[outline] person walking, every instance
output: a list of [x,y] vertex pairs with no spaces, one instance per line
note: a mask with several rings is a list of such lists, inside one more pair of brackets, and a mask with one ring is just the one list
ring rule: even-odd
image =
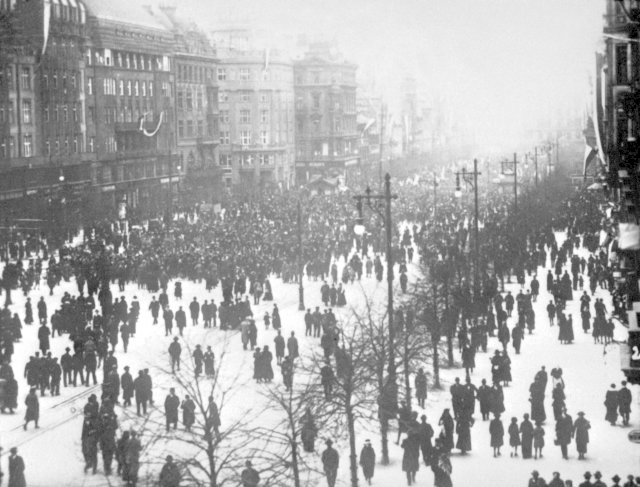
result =
[[402,440],[401,447],[404,451],[402,461],[402,470],[406,475],[408,485],[411,486],[415,481],[416,474],[419,468],[419,461],[418,450],[413,443],[411,437],[408,437]]
[[574,424],[575,438],[576,445],[580,460],[584,460],[587,449],[587,445],[589,442],[589,432],[588,432],[591,427],[589,421],[585,419],[585,412],[580,411],[576,420]]
[[512,417],[511,422],[508,429],[510,447],[514,449],[510,453],[510,457],[518,457],[518,447],[521,443],[520,436],[520,432],[518,424],[516,417]]
[[494,420],[491,420],[489,429],[490,431],[491,440],[490,444],[493,449],[493,454],[494,458],[501,455],[500,450],[501,447],[504,443],[504,427],[502,422],[500,419],[500,413],[494,413]]
[[545,435],[545,431],[542,426],[540,422],[536,422],[536,425],[533,431],[533,439],[534,455],[534,459],[543,458],[542,452],[543,447],[544,449],[545,443],[544,437]]
[[415,378],[415,384],[416,396],[418,403],[419,407],[424,408],[427,395],[427,378],[423,368],[420,368]]
[[529,414],[525,413],[522,421],[520,425],[519,431],[521,436],[521,441],[522,459],[528,459],[532,457],[532,449],[533,435],[534,429],[533,425],[529,419]]
[[173,423],[173,429],[176,430],[178,421],[178,410],[180,406],[180,400],[175,393],[175,388],[170,388],[170,392],[167,396],[164,403],[166,423],[166,431],[168,432]]
[[173,457],[167,454],[166,461],[161,470],[159,477],[159,487],[179,487],[181,479],[180,469],[178,467],[173,461]]
[[571,442],[574,433],[573,426],[573,422],[571,416],[566,413],[565,409],[556,423],[556,444],[561,447],[562,455],[564,459],[568,459],[568,452],[567,447]]
[[9,473],[8,484],[9,487],[26,487],[26,481],[24,472],[25,470],[25,465],[24,461],[21,456],[17,455],[17,448],[13,446],[10,450],[9,464],[8,473]]
[[256,487],[259,485],[260,479],[258,472],[252,467],[252,463],[249,459],[245,463],[245,469],[241,473],[241,477],[242,487]]
[[324,442],[328,447],[322,452],[321,459],[324,472],[327,478],[328,487],[335,487],[337,473],[339,466],[339,453],[332,447],[333,443],[332,439],[328,439]]
[[39,402],[35,387],[32,387],[29,392],[25,399],[26,410],[25,415],[25,422],[23,428],[26,432],[29,421],[34,421],[36,430],[39,428],[38,421],[39,423]]
[[619,413],[622,419],[624,426],[628,426],[631,409],[632,396],[630,390],[626,386],[627,382],[622,380],[621,385],[622,386],[618,392],[618,403]]
[[369,439],[365,439],[365,444],[362,449],[360,453],[359,464],[361,466],[365,480],[371,486],[371,480],[374,476],[376,456],[375,452],[373,448]]
[[617,420],[618,412],[618,392],[615,385],[612,382],[610,390],[606,392],[604,404],[606,408],[605,420],[609,422],[613,426],[615,426]]

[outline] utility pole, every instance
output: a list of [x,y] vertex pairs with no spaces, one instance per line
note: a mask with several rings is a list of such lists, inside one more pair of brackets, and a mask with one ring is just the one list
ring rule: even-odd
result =
[[385,126],[386,115],[385,112],[385,106],[384,102],[381,103],[380,125],[380,129],[379,152],[379,180],[381,183],[383,178],[382,174],[383,156],[384,148]]
[[302,252],[302,224],[301,203],[298,199],[297,206],[297,226],[298,248],[298,259],[299,281],[299,298],[298,311],[305,311],[304,296],[303,280],[304,270],[304,266]]
[[[391,177],[388,172],[384,177],[385,185],[384,194],[373,194],[368,186],[363,194],[352,196],[356,200],[359,217],[359,221],[362,222],[362,204],[365,200],[368,207],[377,213],[383,220],[386,232],[387,292],[388,296],[387,313],[389,340],[387,377],[383,389],[381,400],[381,411],[384,425],[388,425],[389,419],[394,418],[397,412],[397,398],[398,394],[396,365],[395,360],[395,332],[393,322],[394,315],[393,298],[393,261],[392,248],[393,230],[391,212],[391,206],[392,200],[397,199],[397,195],[391,193]],[[388,426],[382,428],[383,435],[382,442],[382,461],[384,465],[389,464],[387,431]],[[384,212],[372,204],[373,200],[386,202]]]
[[467,172],[465,167],[461,172],[456,172],[456,196],[461,197],[460,176],[464,182],[472,187],[474,191],[474,275],[474,300],[479,297],[479,228],[478,188],[478,176],[483,173],[478,172],[478,163],[477,159],[474,159],[474,167],[473,172]]
[[534,155],[535,175],[535,185],[537,188],[538,184],[538,149],[537,145],[534,149]]

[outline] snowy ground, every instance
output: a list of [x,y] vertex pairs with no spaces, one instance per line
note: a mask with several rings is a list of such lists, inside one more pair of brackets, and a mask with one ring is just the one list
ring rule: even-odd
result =
[[[620,368],[618,345],[594,345],[591,335],[583,335],[580,325],[578,299],[568,304],[568,313],[573,314],[576,340],[572,345],[559,345],[556,327],[549,328],[545,307],[549,300],[544,284],[545,269],[539,269],[541,295],[534,307],[536,312],[536,329],[534,334],[525,336],[520,356],[511,351],[513,383],[505,391],[505,429],[511,416],[519,417],[529,410],[528,389],[539,366],[560,367],[564,370],[568,411],[575,418],[578,411],[583,410],[592,426],[587,461],[578,461],[574,443],[570,448],[570,460],[563,460],[559,448],[553,445],[554,429],[550,393],[546,399],[546,445],[543,460],[510,459],[505,446],[502,457],[494,460],[489,443],[488,425],[476,412],[476,422],[471,431],[473,450],[463,457],[453,451],[453,482],[455,486],[525,485],[531,471],[536,468],[548,481],[556,470],[576,484],[585,470],[601,470],[608,482],[614,472],[624,477],[629,473],[640,474],[638,467],[639,446],[628,441],[627,432],[640,426],[638,411],[639,387],[631,387],[634,398],[630,428],[612,427],[604,421],[604,395],[611,381],[618,385],[623,378]],[[99,475],[84,475],[80,443],[83,407],[90,393],[100,394],[100,387],[61,388],[61,396],[54,398],[47,396],[41,399],[41,429],[22,432],[26,383],[21,377],[28,356],[38,349],[37,326],[23,327],[23,340],[16,344],[13,366],[19,381],[19,409],[15,415],[0,415],[0,440],[6,454],[11,446],[17,446],[26,463],[26,478],[29,486],[108,485],[99,465]],[[134,376],[139,368],[149,367],[154,381],[154,398],[160,406],[171,384],[171,377],[159,372],[167,367],[169,338],[164,338],[164,324],[153,326],[148,306],[152,296],[131,284],[125,291],[128,302],[135,294],[139,299],[142,311],[137,334],[131,341],[128,354],[123,354],[120,343],[117,349],[120,373],[124,365],[129,365]],[[239,375],[239,390],[225,410],[242,414],[249,405],[258,410],[263,399],[259,391],[261,387],[251,380],[253,363],[250,351],[243,352],[238,332],[224,332],[188,325],[184,340],[191,344],[212,345],[218,356],[228,336],[227,357],[223,368],[229,377]],[[281,313],[284,338],[295,330],[302,352],[319,346],[319,339],[305,338],[302,312],[297,311],[298,296],[297,286],[272,279],[273,293]],[[429,390],[426,413],[437,434],[437,421],[444,407],[450,407],[449,386],[456,377],[465,377],[462,369],[441,369],[443,391]],[[338,312],[345,318],[349,313],[349,305],[361,306],[365,294],[384,304],[386,282],[378,283],[372,278],[347,287],[348,307]],[[394,444],[390,444],[391,466],[377,466],[372,485],[387,486],[406,482],[401,467],[402,450]],[[170,283],[170,304],[174,312],[180,304],[186,310],[195,295],[202,304],[204,299],[222,300],[220,287],[207,294],[203,284],[183,282],[183,300],[177,303],[172,297],[173,283]],[[490,382],[490,358],[499,344],[496,338],[491,338],[487,353],[476,355],[476,369],[471,378],[477,386],[484,377]],[[54,289],[54,296],[49,297],[45,285],[30,294],[34,303],[44,295],[51,314],[65,291],[76,293],[77,289],[73,281]],[[268,345],[273,350],[274,330],[265,331],[261,321],[264,312],[272,309],[273,301],[252,307],[259,331],[258,345]],[[322,283],[304,280],[306,308],[322,307],[319,290]],[[347,441],[337,441],[335,445],[341,456],[338,485],[349,485]],[[358,451],[366,438],[370,438],[380,458],[379,441],[375,426],[360,424],[357,445]],[[51,340],[53,354],[59,357],[70,344],[66,335]],[[417,476],[417,485],[433,485],[433,474],[423,464]],[[15,291],[12,309],[24,316],[24,296]],[[124,428],[132,426],[135,421],[119,407],[115,410]],[[602,297],[610,310],[610,296],[599,288],[595,297]],[[625,328],[616,329],[616,340],[625,340]],[[515,283],[505,286],[515,295],[519,289]],[[281,376],[277,368],[274,383],[281,384]],[[113,485],[119,485],[119,479],[112,477]],[[319,449],[325,436],[320,432]],[[392,431],[389,438],[395,439],[396,432]],[[223,411],[222,422],[228,421]],[[7,470],[3,456],[3,471]]]

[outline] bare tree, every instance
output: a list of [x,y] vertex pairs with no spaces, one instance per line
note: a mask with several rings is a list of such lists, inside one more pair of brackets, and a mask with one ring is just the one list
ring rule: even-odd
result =
[[[249,434],[252,429],[251,421],[256,419],[255,410],[250,407],[240,412],[230,410],[237,406],[231,402],[235,394],[243,387],[248,386],[240,380],[240,374],[236,371],[229,378],[225,370],[226,344],[215,361],[214,374],[209,377],[195,374],[195,368],[191,359],[192,348],[188,345],[182,349],[189,353],[189,360],[183,360],[181,370],[173,374],[170,367],[156,369],[166,377],[170,375],[178,396],[182,398],[189,395],[195,406],[195,420],[190,429],[166,430],[163,412],[155,410],[149,415],[144,425],[144,433],[148,438],[147,445],[155,444],[165,446],[153,450],[160,452],[159,460],[168,449],[184,471],[184,479],[200,486],[217,487],[236,483],[244,464],[243,460],[252,448],[253,436]],[[212,406],[211,399],[215,402],[216,406]]]

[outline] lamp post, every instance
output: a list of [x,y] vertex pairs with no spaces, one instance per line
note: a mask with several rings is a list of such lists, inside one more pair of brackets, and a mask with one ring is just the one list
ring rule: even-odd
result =
[[456,172],[456,184],[455,195],[458,199],[462,196],[461,185],[461,176],[464,183],[472,187],[474,191],[474,277],[474,300],[479,297],[479,277],[478,273],[479,267],[479,219],[478,196],[478,176],[483,173],[477,171],[477,159],[474,159],[474,167],[473,172],[467,172],[465,167],[461,172]]
[[298,199],[297,206],[297,228],[298,250],[298,259],[299,281],[299,296],[298,311],[305,311],[304,296],[303,279],[304,273],[304,269],[302,243],[302,218],[301,203]]
[[517,213],[517,201],[518,196],[517,183],[517,165],[520,163],[517,159],[517,154],[514,152],[513,161],[505,160],[501,162],[501,176],[511,175],[505,170],[507,167],[512,165],[512,168],[514,180],[514,209]]
[[[373,194],[368,186],[364,193],[353,197],[357,201],[358,222],[354,227],[354,232],[358,235],[363,235],[365,230],[362,217],[363,201],[382,218],[386,232],[387,290],[388,297],[387,308],[387,314],[389,338],[389,342],[387,379],[385,383],[381,400],[383,413],[383,423],[388,425],[388,420],[395,417],[397,409],[397,379],[394,344],[395,331],[393,324],[394,313],[393,302],[393,267],[392,244],[393,231],[391,215],[391,201],[397,199],[397,195],[391,193],[391,177],[388,172],[384,177],[385,185],[383,194]],[[382,457],[382,464],[389,464],[386,434],[386,427],[383,426]],[[372,204],[373,200],[386,202],[384,212]]]

